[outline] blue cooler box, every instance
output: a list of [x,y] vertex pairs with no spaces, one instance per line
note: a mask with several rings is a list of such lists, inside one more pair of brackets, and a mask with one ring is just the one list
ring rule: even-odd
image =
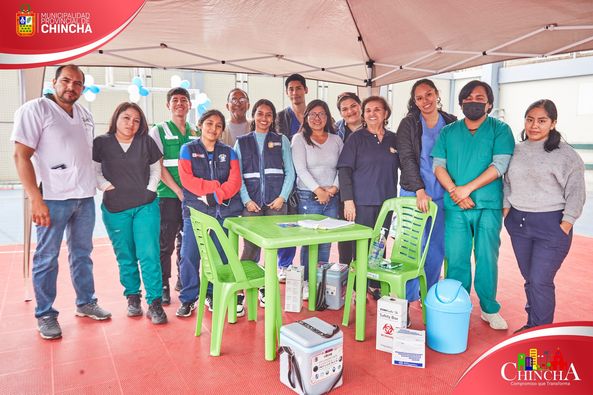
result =
[[432,349],[439,352],[449,354],[456,354],[464,352],[467,348],[467,343],[469,328],[470,317],[472,306],[469,295],[463,287],[461,282],[451,279],[445,279],[432,286],[428,293],[424,303],[426,310],[426,321],[427,345]]
[[317,272],[317,284],[319,285],[322,279],[322,269],[326,266],[326,278],[325,299],[328,309],[333,310],[339,310],[344,306],[348,275],[349,265],[338,263],[324,263],[319,265]]
[[328,339],[315,332],[318,331],[329,335],[335,330],[333,326],[316,317],[312,317],[304,320],[305,326],[297,322],[282,326],[280,330],[280,348],[287,348],[294,357],[298,365],[304,389],[300,387],[295,370],[296,366],[293,361],[292,373],[289,368],[290,360],[290,354],[286,352],[280,352],[280,381],[294,391],[300,394],[306,393],[310,395],[323,394],[329,391],[332,387],[337,388],[342,384],[343,354],[343,335],[341,329]]

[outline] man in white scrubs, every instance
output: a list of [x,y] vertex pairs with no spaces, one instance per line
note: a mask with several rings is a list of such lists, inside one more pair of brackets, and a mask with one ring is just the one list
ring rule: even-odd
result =
[[[41,337],[45,339],[59,339],[62,334],[57,318],[58,312],[53,306],[56,296],[56,287],[58,271],[58,257],[63,236],[66,230],[71,279],[76,293],[76,315],[101,321],[110,318],[111,314],[98,306],[95,294],[91,255],[92,247],[92,235],[95,222],[94,197],[96,184],[92,161],[92,145],[94,130],[94,123],[90,112],[76,102],[84,89],[84,74],[76,65],[66,65],[58,68],[52,82],[55,93],[27,102],[16,111],[11,139],[15,144],[14,158],[18,174],[31,205],[32,220],[36,224],[37,236],[37,245],[33,260],[33,286],[37,303],[35,312]],[[41,188],[37,184],[37,180],[41,181]]]

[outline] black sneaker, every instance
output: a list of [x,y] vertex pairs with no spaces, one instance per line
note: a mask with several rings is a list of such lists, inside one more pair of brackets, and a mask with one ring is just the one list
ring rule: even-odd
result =
[[87,304],[76,308],[76,316],[83,317],[87,317],[91,318],[95,320],[105,320],[111,318],[111,313],[103,309],[98,305],[96,301]]
[[167,323],[167,317],[165,312],[162,306],[162,302],[159,297],[152,302],[147,311],[146,316],[151,319],[153,324],[163,324]]
[[261,307],[265,307],[265,288],[260,288],[258,294],[259,306]]
[[195,307],[195,302],[186,302],[181,305],[176,312],[177,317],[189,317],[192,315],[192,311],[195,310],[196,306]]
[[141,306],[141,302],[140,295],[138,294],[132,294],[127,296],[128,303],[127,314],[128,317],[142,316],[143,315],[143,311]]
[[171,301],[170,292],[170,288],[168,284],[167,284],[163,286],[162,293],[162,305],[170,305]]
[[513,332],[513,334],[517,334],[523,331],[531,328],[530,326],[526,325],[525,325]]
[[245,297],[244,294],[238,294],[237,297],[237,317],[243,317],[245,314],[245,310],[244,301]]
[[38,328],[40,335],[43,339],[57,339],[62,337],[61,329],[56,316],[49,315],[51,316],[45,316],[38,318]]
[[207,295],[205,299],[205,303],[208,308],[208,311],[212,312],[213,310],[213,298],[211,295]]
[[367,293],[369,293],[375,301],[379,300],[381,297],[381,290],[382,289],[369,286],[367,289]]
[[176,284],[174,290],[175,288],[175,291],[179,292],[181,290],[182,286],[181,281],[179,275],[177,278]]

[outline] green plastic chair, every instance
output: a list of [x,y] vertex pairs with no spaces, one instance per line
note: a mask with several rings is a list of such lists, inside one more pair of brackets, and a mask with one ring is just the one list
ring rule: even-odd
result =
[[[371,243],[378,240],[387,215],[395,213],[395,240],[391,251],[390,262],[402,265],[396,269],[392,270],[368,267],[367,278],[379,281],[381,285],[381,296],[389,294],[405,300],[406,294],[406,282],[419,277],[421,297],[423,303],[427,293],[426,277],[424,269],[424,265],[433,228],[438,209],[437,205],[430,201],[428,213],[423,213],[417,209],[415,197],[399,197],[386,200],[383,204],[374,227]],[[345,301],[343,321],[344,326],[348,324],[356,269],[353,261],[349,271]],[[426,241],[424,248],[422,248],[422,240],[429,219],[431,219]],[[425,323],[425,309],[423,309],[423,319]]]
[[[258,300],[257,296],[258,288],[264,287],[264,270],[251,260],[240,261],[238,255],[218,221],[215,218],[189,207],[192,225],[201,257],[200,286],[195,336],[200,336],[208,281],[213,284],[213,299],[214,305],[212,319],[210,356],[219,356],[220,352],[226,311],[229,311],[229,322],[236,322],[237,291],[246,289],[247,315],[248,320],[256,321]],[[228,264],[223,264],[221,257],[211,237],[212,233],[216,235],[228,260]]]

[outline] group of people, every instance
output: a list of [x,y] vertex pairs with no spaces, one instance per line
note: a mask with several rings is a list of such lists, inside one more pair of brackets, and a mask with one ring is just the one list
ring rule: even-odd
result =
[[[472,284],[471,255],[475,256],[474,284],[480,301],[481,317],[494,329],[508,329],[496,299],[498,254],[503,216],[525,282],[527,322],[520,330],[552,322],[555,307],[554,278],[571,245],[572,226],[582,211],[585,199],[584,162],[556,131],[557,109],[551,100],[536,101],[525,112],[525,128],[516,147],[510,126],[488,115],[495,101],[489,84],[472,80],[459,93],[459,103],[465,117],[461,121],[441,110],[438,87],[429,79],[418,80],[411,89],[407,113],[395,133],[386,129],[392,111],[384,97],[371,96],[362,101],[355,93],[345,92],[336,99],[342,119],[334,123],[327,103],[321,100],[304,101],[308,91],[305,78],[296,73],[286,78],[285,89],[292,105],[277,113],[273,103],[262,98],[252,106],[250,121],[246,116],[251,104],[247,92],[237,88],[229,92],[226,105],[230,119],[214,108],[201,115],[195,130],[187,120],[191,105],[189,91],[175,87],[168,92],[166,105],[172,118],[150,128],[140,106],[124,102],[115,109],[107,133],[94,138],[93,116],[76,102],[84,88],[84,74],[75,64],[58,67],[53,81],[54,93],[27,103],[16,112],[13,134],[16,167],[31,204],[32,219],[37,226],[38,245],[33,260],[33,282],[37,304],[35,311],[41,336],[47,340],[62,337],[54,306],[60,244],[66,230],[71,277],[76,293],[76,314],[103,321],[112,315],[96,304],[91,259],[95,188],[103,191],[102,214],[117,260],[129,317],[143,316],[141,282],[148,306],[146,314],[155,325],[168,322],[163,306],[171,303],[170,282],[173,251],[177,251],[179,306],[175,315],[188,318],[196,307],[200,286],[208,286],[206,304],[211,312],[214,304],[211,284],[200,284],[200,255],[191,224],[189,208],[199,210],[223,222],[227,217],[317,213],[374,227],[383,201],[398,196],[398,172],[401,196],[416,196],[418,210],[427,211],[431,200],[439,207],[425,265],[428,287],[438,282],[444,258],[448,263],[446,277],[460,280],[469,293]],[[281,281],[295,256],[295,247],[279,251],[278,274]],[[355,255],[352,242],[338,243],[339,261],[349,264]],[[260,249],[246,240],[240,259],[259,261]],[[420,298],[417,280],[407,284],[407,299],[414,302]],[[330,244],[319,245],[319,261],[329,261]],[[307,269],[308,249],[301,248],[300,264]],[[237,316],[244,316],[243,295],[238,295]],[[381,296],[375,284],[369,283],[369,291],[376,297]],[[213,240],[223,260],[227,260],[217,240]],[[260,306],[265,304],[264,288],[259,292]]]

